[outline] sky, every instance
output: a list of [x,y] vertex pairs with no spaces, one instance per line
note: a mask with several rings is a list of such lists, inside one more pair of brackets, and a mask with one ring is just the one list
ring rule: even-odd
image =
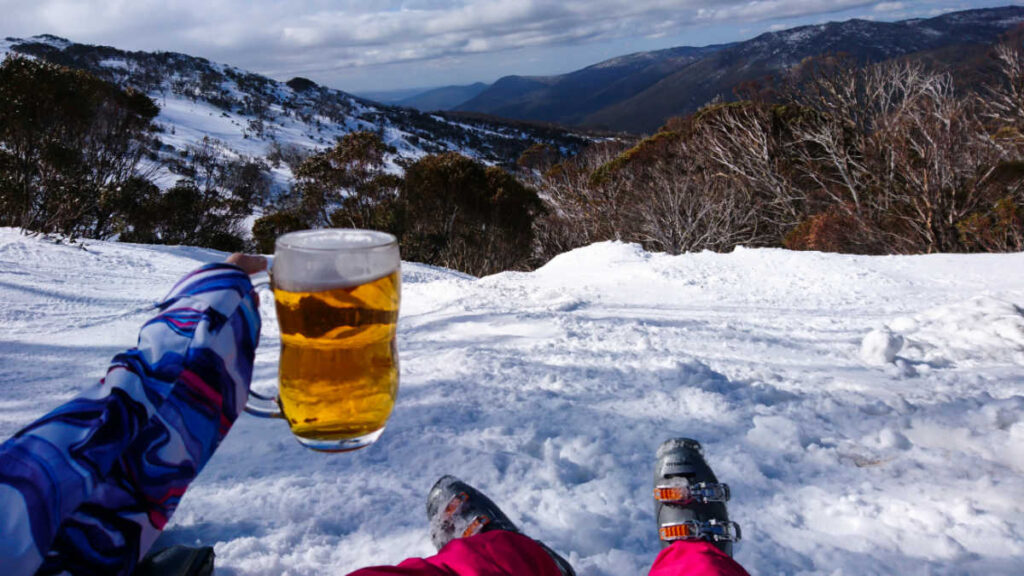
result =
[[110,45],[121,49],[180,52],[232,65],[282,80],[302,75],[324,85],[356,93],[492,81],[509,74],[540,75],[564,73],[628,53],[686,45],[697,46],[748,39],[767,31],[848,18],[887,20],[934,16],[949,11],[1024,3],[1011,0],[717,0],[213,0],[0,0],[0,36],[26,37],[47,32],[81,43]]

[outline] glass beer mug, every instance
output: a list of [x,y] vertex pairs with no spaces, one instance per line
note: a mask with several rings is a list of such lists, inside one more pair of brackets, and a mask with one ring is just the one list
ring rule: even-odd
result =
[[270,275],[281,338],[278,398],[269,398],[252,392],[246,412],[265,417],[284,417],[298,440],[309,449],[330,452],[345,452],[369,446],[381,436],[397,396],[399,373],[396,333],[400,296],[400,254],[394,235],[366,230],[328,229],[289,233],[277,238]]

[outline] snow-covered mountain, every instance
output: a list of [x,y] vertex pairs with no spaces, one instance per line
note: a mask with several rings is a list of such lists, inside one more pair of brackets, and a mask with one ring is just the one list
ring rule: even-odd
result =
[[[266,156],[274,148],[296,147],[307,151],[332,146],[337,137],[356,130],[374,131],[398,151],[390,160],[396,168],[405,159],[414,159],[429,153],[456,151],[489,163],[505,164],[513,162],[521,152],[539,140],[566,149],[574,149],[583,139],[560,129],[488,119],[422,113],[412,109],[381,105],[298,77],[284,83],[234,67],[179,53],[126,51],[111,47],[79,44],[55,36],[43,35],[25,39],[8,38],[0,42],[0,57],[14,53],[80,69],[121,86],[137,88],[152,97],[161,109],[158,119],[161,155],[171,155],[208,137],[217,140],[225,155]],[[286,165],[275,170],[278,181],[286,182],[290,174]]]
[[[183,499],[160,544],[212,545],[216,549],[218,572],[242,575],[333,574],[433,553],[423,510],[426,492],[441,474],[457,474],[490,494],[522,529],[567,556],[581,576],[644,575],[658,551],[650,488],[654,449],[669,435],[699,437],[720,479],[732,485],[731,517],[744,528],[736,559],[754,574],[1019,574],[1024,550],[1024,297],[1024,253],[870,257],[764,249],[674,256],[647,253],[632,245],[604,242],[561,255],[537,271],[477,278],[403,262],[403,307],[398,329],[402,374],[396,409],[380,442],[356,454],[314,454],[292,439],[285,423],[242,416]],[[0,441],[97,380],[114,354],[133,345],[150,306],[183,274],[224,254],[197,248],[87,242],[83,249],[0,228]],[[272,296],[263,295],[263,330],[252,386],[266,393],[274,388],[280,347]]]

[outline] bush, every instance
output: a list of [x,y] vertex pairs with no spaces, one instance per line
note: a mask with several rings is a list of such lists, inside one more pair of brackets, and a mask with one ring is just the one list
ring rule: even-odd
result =
[[130,89],[124,90],[83,72],[20,57],[7,57],[0,66],[0,225],[19,226],[29,230],[73,236],[86,234],[103,238],[116,233],[111,227],[110,205],[100,206],[104,195],[109,196],[128,181],[139,176],[134,172],[145,151],[146,136],[154,129],[151,123],[159,111],[155,103],[145,95]]
[[747,91],[774,101],[713,103],[687,118],[670,120],[660,132],[623,152],[611,152],[607,144],[597,145],[547,171],[538,181],[549,214],[537,222],[538,253],[546,257],[595,241],[615,239],[642,243],[648,249],[674,253],[695,250],[730,250],[738,244],[873,254],[1021,250],[1024,246],[1024,148],[1024,49],[1018,39],[1012,47],[1000,46],[996,59],[1007,78],[982,98],[956,92],[952,77],[910,62],[894,61],[863,67],[837,56],[806,60],[770,91]]
[[1011,197],[1004,197],[997,202],[990,211],[974,213],[968,218],[958,223],[958,229],[962,242],[970,249],[980,251],[1024,251],[1024,207],[1019,204]]
[[802,222],[784,238],[783,244],[787,249],[846,253],[858,251],[865,244],[858,233],[859,224],[856,219],[838,210],[830,211],[812,216]]
[[403,252],[409,259],[456,269],[476,275],[484,275],[510,269],[525,269],[532,258],[533,219],[543,209],[537,194],[500,168],[489,167],[457,153],[446,153],[422,158],[408,167],[402,188],[400,204],[405,224],[399,231]]
[[122,185],[103,194],[100,199],[101,214],[109,215],[110,221],[103,224],[118,235],[120,241],[143,243],[160,243],[156,231],[161,215],[161,192],[155,184],[143,178],[133,178]]
[[252,228],[252,233],[255,249],[258,253],[267,254],[273,253],[275,249],[275,242],[277,237],[289,232],[301,230],[308,228],[306,223],[296,212],[282,211],[269,214],[256,220]]

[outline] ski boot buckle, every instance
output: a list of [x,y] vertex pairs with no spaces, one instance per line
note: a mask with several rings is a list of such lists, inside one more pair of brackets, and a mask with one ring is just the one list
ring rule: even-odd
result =
[[461,538],[464,538],[481,533],[487,525],[491,523],[491,518],[483,514],[479,514],[474,517],[465,519],[461,518],[459,514],[464,505],[469,500],[469,495],[464,491],[453,496],[447,505],[442,516],[444,522],[452,526],[454,532],[461,533]]
[[727,502],[731,495],[728,485],[724,483],[716,483],[700,482],[691,486],[685,477],[668,478],[654,488],[654,497],[657,502],[669,504],[685,504],[695,501],[702,503],[717,502]]
[[704,540],[712,542],[720,542],[724,541],[737,542],[741,540],[741,532],[738,524],[731,521],[722,522],[712,519],[705,522],[693,520],[663,525],[659,529],[660,540],[668,542],[681,541]]

